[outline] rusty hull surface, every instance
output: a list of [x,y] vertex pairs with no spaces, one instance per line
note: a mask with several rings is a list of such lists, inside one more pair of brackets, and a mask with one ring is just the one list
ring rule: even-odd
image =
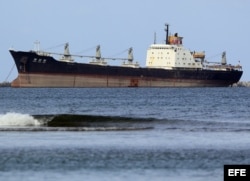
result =
[[201,80],[187,79],[183,80],[179,79],[171,79],[151,78],[139,77],[141,78],[135,77],[121,76],[117,77],[115,76],[81,75],[71,75],[55,74],[57,75],[51,74],[30,74],[24,73],[26,74],[19,73],[17,78],[12,82],[11,86],[16,88],[21,87],[52,87],[50,88],[57,87],[63,87],[68,88],[77,87],[81,88],[102,87],[226,87],[230,85],[226,82],[222,81],[208,80]]

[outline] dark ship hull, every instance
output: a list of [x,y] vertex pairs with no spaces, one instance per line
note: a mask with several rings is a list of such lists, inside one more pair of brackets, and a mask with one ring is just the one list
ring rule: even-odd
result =
[[139,68],[117,66],[99,65],[84,63],[68,62],[56,61],[53,57],[46,55],[40,55],[35,52],[26,52],[9,50],[15,61],[18,72],[18,76],[12,83],[12,87],[225,87],[230,86],[239,81],[243,72],[238,70],[230,69],[225,70],[193,69],[174,69],[170,70],[158,68],[145,68],[137,67]]

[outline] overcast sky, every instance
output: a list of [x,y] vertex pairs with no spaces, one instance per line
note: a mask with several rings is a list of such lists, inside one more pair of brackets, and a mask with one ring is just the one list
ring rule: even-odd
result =
[[[227,51],[227,63],[236,64],[240,61],[244,71],[241,81],[250,81],[250,0],[0,0],[0,20],[1,24],[0,43],[0,82],[7,81],[11,81],[17,77],[17,71],[15,66],[12,71],[14,61],[7,50],[12,47],[16,50],[22,50],[26,51],[34,48],[34,42],[39,41],[41,50],[56,52],[63,52],[63,46],[59,46],[69,41],[70,49],[71,54],[91,55],[95,55],[95,46],[101,44],[102,57],[125,57],[128,55],[122,52],[130,47],[133,47],[134,53],[134,59],[140,63],[140,66],[145,66],[146,54],[146,50],[154,40],[154,32],[156,32],[157,43],[164,43],[165,36],[164,25],[166,23],[170,24],[170,31],[173,35],[175,32],[184,37],[183,42],[185,47],[193,51],[206,51],[206,60],[215,61],[220,61],[222,52]],[[88,59],[77,59],[76,57],[75,61],[82,62],[88,62]],[[116,62],[117,65],[122,62]],[[110,64],[116,63],[111,61]]]

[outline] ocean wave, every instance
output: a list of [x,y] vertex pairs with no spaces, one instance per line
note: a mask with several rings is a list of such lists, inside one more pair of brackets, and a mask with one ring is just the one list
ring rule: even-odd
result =
[[4,114],[0,114],[0,126],[37,126],[41,125],[41,122],[40,122],[32,116],[28,114],[24,114],[18,113],[11,112]]
[[134,130],[159,129],[167,131],[195,132],[250,132],[249,125],[248,123],[235,122],[233,123],[227,124],[227,122],[206,121],[189,120],[169,119],[165,118],[163,119],[151,118],[135,117],[115,116],[93,115],[69,114],[65,114],[33,115],[17,113],[8,113],[4,114],[0,114],[0,131],[111,131]]
[[33,115],[33,117],[49,127],[100,127],[121,126],[136,125],[145,123],[149,123],[157,121],[157,119],[153,118],[142,118],[132,117],[112,116],[93,115],[89,115],[69,114],[60,114],[56,115]]
[[0,131],[117,131],[140,130],[150,129],[154,128],[148,125],[144,125],[138,124],[138,122],[145,123],[145,120],[149,121],[152,119],[144,118],[135,118],[112,116],[86,115],[65,114],[45,115],[33,115],[17,113],[8,113],[0,115]]

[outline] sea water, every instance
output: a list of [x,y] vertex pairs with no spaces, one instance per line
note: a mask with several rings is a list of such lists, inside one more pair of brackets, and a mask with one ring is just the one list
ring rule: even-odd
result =
[[[250,164],[250,88],[230,88],[125,88],[117,89],[109,88],[105,89],[89,88],[80,89],[76,88],[58,89],[43,88],[39,89],[32,88],[26,89],[0,88],[0,180],[63,180],[156,180],[168,180],[172,181],[185,180],[196,181],[206,180],[216,181],[223,180],[223,165],[228,164]],[[74,126],[60,126],[61,116],[65,122],[77,122]],[[49,124],[58,119],[53,127]]]

